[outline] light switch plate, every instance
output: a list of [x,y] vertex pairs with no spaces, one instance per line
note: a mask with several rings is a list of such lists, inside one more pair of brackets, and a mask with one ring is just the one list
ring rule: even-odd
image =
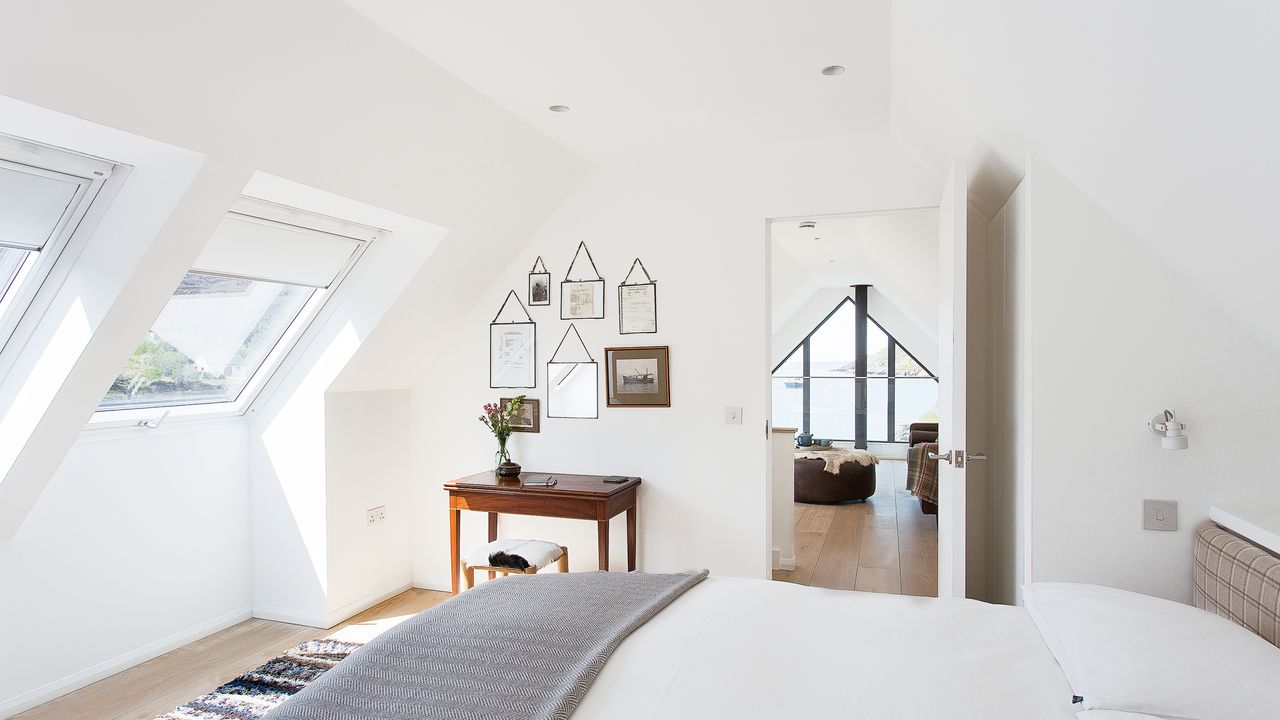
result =
[[743,411],[741,407],[725,407],[725,423],[728,424],[741,425],[743,421],[742,416]]
[[1177,501],[1145,499],[1143,509],[1143,528],[1148,530],[1173,531],[1178,530],[1177,513]]

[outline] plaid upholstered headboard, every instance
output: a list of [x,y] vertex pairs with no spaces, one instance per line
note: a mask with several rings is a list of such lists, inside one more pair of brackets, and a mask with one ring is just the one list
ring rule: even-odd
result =
[[1193,573],[1193,602],[1196,607],[1221,615],[1247,628],[1273,644],[1280,646],[1280,558],[1248,540],[1230,532],[1214,522],[1208,522],[1198,528],[1195,539]]

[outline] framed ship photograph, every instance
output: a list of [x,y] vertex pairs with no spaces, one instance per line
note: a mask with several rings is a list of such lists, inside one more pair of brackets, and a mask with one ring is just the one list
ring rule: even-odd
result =
[[607,407],[670,407],[669,346],[647,346],[640,347],[605,348],[606,359],[605,364],[607,396]]

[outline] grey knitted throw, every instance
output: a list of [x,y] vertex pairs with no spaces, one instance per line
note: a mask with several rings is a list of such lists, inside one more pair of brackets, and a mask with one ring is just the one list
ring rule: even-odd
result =
[[690,575],[598,572],[517,576],[487,582],[406,621],[366,644],[268,715],[267,720],[511,720],[568,719],[615,648],[635,629],[709,574],[706,570]]

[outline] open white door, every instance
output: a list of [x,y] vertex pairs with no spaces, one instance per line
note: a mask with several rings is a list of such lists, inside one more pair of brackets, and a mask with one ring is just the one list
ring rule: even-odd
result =
[[966,380],[967,280],[967,171],[964,160],[957,160],[950,169],[939,206],[939,289],[941,305],[939,319],[939,386],[938,413],[939,418],[938,501],[938,597],[965,597],[966,587],[965,561],[966,557]]

